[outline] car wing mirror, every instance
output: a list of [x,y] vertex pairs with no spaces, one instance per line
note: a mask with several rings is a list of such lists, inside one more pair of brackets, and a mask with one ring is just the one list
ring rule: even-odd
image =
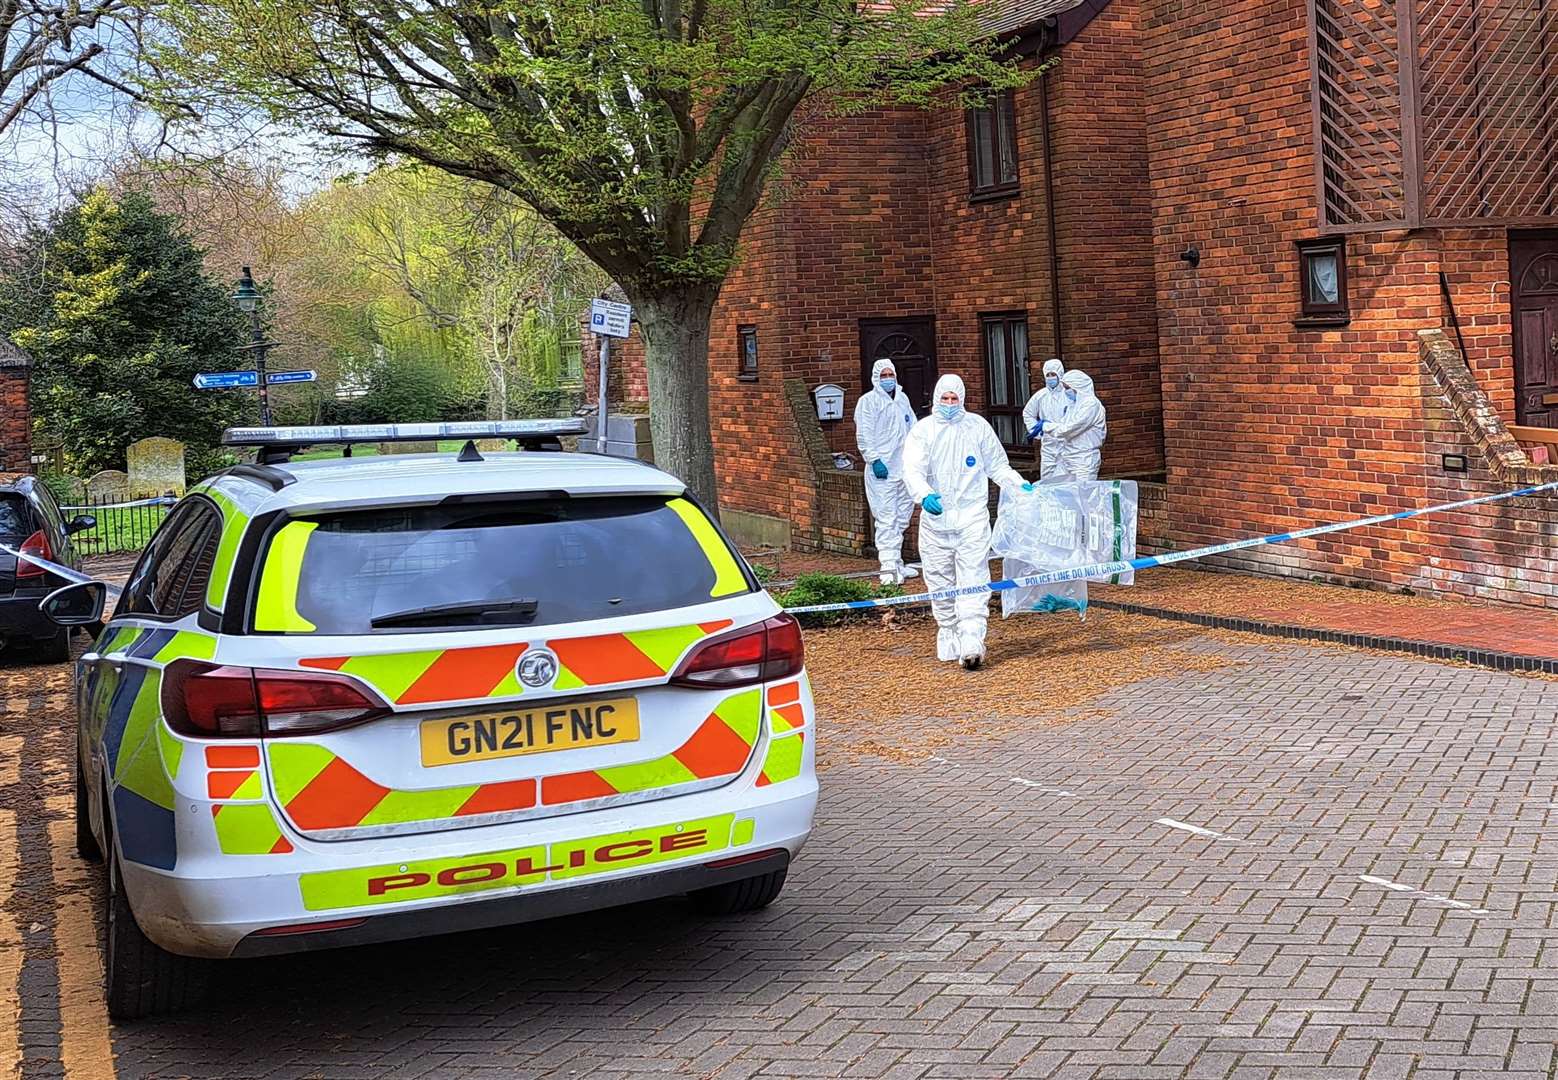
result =
[[74,535],[95,528],[97,523],[96,518],[91,515],[78,515],[65,525],[65,531],[67,535]]
[[39,603],[39,610],[56,625],[70,627],[94,624],[101,621],[107,594],[106,584],[100,581],[87,581],[70,584],[52,592]]

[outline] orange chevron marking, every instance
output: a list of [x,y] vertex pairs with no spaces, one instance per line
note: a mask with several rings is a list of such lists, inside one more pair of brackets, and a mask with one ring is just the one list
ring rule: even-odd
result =
[[400,704],[415,704],[460,699],[485,697],[506,678],[523,652],[528,648],[528,643],[515,643],[446,650],[396,701]]

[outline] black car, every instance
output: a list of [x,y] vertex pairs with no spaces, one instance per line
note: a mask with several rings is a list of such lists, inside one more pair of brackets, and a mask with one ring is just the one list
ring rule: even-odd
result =
[[[0,545],[77,570],[80,562],[70,537],[95,526],[95,518],[83,515],[66,522],[53,495],[42,481],[30,475],[0,473]],[[39,651],[46,661],[61,662],[69,659],[69,632],[42,615],[38,605],[49,593],[70,583],[67,579],[0,549],[0,647],[8,652],[29,646]]]

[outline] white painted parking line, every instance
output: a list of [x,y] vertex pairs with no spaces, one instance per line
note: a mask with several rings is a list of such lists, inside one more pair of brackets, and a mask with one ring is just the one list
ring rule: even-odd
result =
[[1076,793],[1062,788],[1048,786],[1025,778],[1013,776],[1011,781],[1046,794],[1053,794],[1068,797],[1079,797]]
[[1203,837],[1224,840],[1236,843],[1245,843],[1242,839],[1174,819],[1165,817],[1157,819],[1154,823],[1186,832]]
[[1464,910],[1476,915],[1489,914],[1489,910],[1469,903],[1438,894],[1429,893],[1409,885],[1370,875],[1359,874],[1359,881],[1387,889],[1394,892],[1412,894],[1411,899],[1440,903],[1455,909]]

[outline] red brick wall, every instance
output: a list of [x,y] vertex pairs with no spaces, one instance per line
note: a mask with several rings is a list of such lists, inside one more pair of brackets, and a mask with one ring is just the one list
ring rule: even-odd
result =
[[1004,200],[977,203],[969,198],[967,135],[962,111],[950,106],[927,115],[931,229],[939,366],[966,379],[973,408],[984,408],[986,376],[978,323],[980,314],[1024,310],[1028,319],[1032,386],[1040,386],[1043,360],[1055,354],[1092,375],[1110,416],[1104,474],[1158,472],[1163,468],[1151,236],[1136,0],[1116,0],[1070,44],[1044,78],[1049,82],[1056,245],[1060,270],[1062,341],[1055,339],[1044,167],[1043,97],[1038,79],[1016,92],[1015,101],[1021,194]]
[[[850,417],[861,387],[858,319],[929,313],[931,291],[922,158],[923,116],[906,111],[813,122],[770,203],[744,230],[741,261],[724,286],[712,321],[710,398],[723,506],[792,520],[799,539],[817,526],[819,493],[782,386],[786,377],[803,379],[808,387],[830,381],[846,389],[845,420],[822,424],[831,450],[856,453]],[[760,377],[753,383],[738,378],[738,327],[757,326]]]
[[1103,474],[1157,473],[1164,469],[1151,201],[1148,173],[1140,0],[1114,0],[1063,51],[1052,73],[1053,158],[1062,307],[1062,359],[1092,376],[1108,412],[1109,437],[1104,450]]
[[28,395],[29,389],[28,370],[23,367],[0,367],[0,471],[31,472],[31,427]]
[[[1417,331],[1450,324],[1438,274],[1446,271],[1474,374],[1497,408],[1512,420],[1507,242],[1499,230],[1355,234],[1347,239],[1351,323],[1339,329],[1296,328],[1299,302],[1295,241],[1317,235],[1304,3],[1299,0],[1147,0],[1145,80],[1154,216],[1170,540],[1182,547],[1483,494],[1502,486],[1476,470],[1481,461],[1420,365]],[[1501,505],[1443,517],[1427,517],[1228,556],[1226,563],[1271,572],[1428,589],[1553,605],[1552,513],[1533,506]],[[1471,475],[1445,473],[1440,454],[1470,452]],[[1191,245],[1202,251],[1198,270],[1178,258]]]

